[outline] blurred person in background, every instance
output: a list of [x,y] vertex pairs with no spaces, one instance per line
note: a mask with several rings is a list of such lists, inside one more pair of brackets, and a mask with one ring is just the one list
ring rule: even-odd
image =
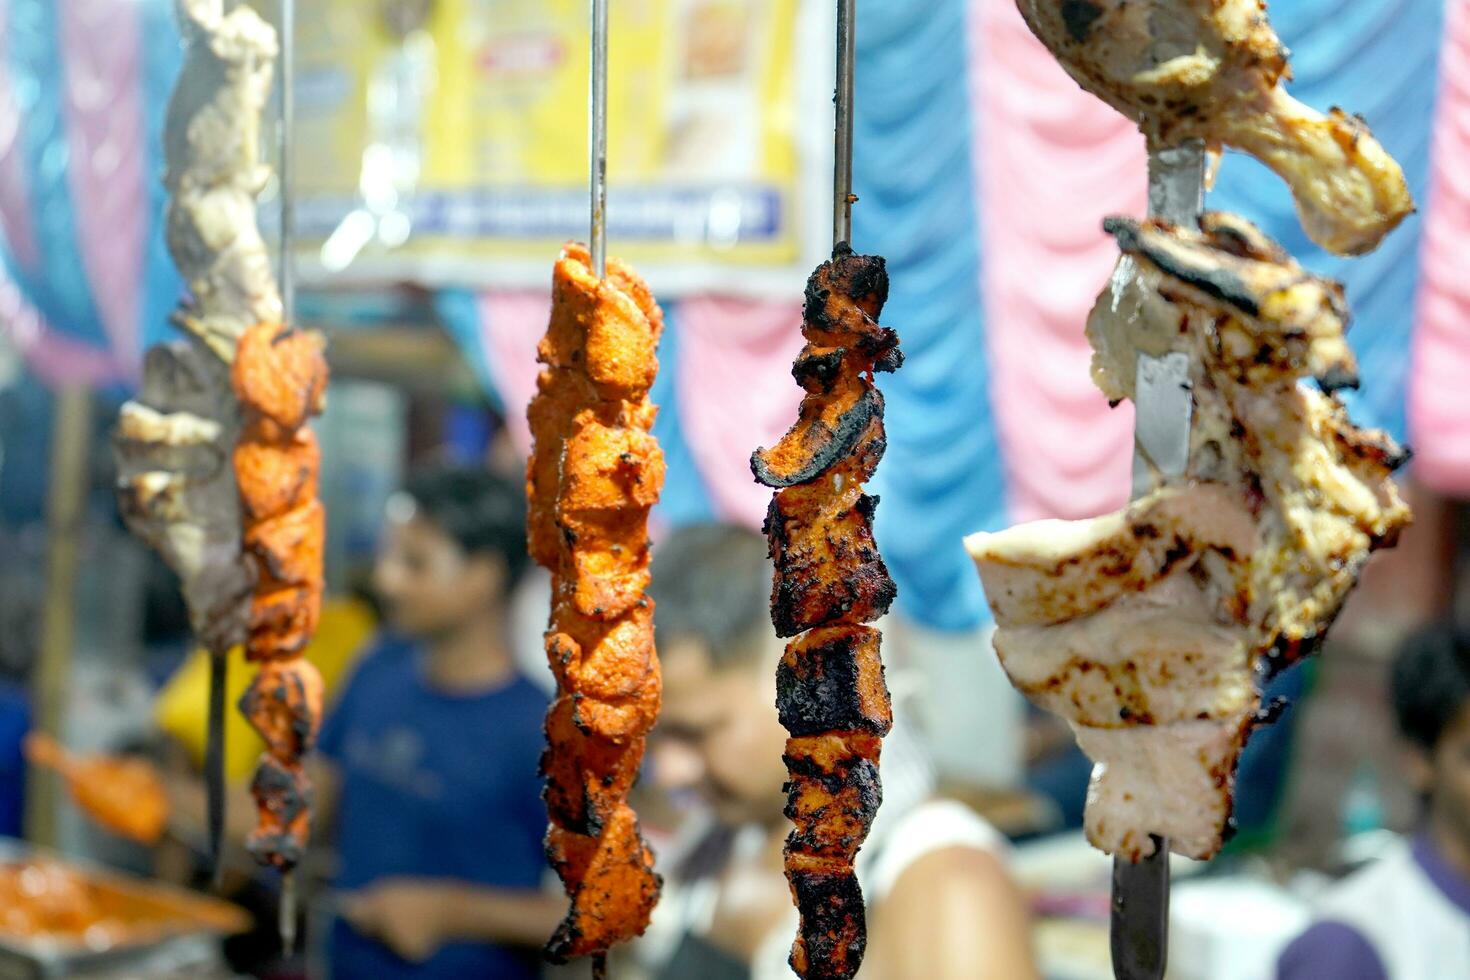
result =
[[1435,980],[1470,976],[1470,631],[1444,624],[1427,628],[1407,641],[1392,666],[1391,687],[1395,719],[1406,746],[1406,772],[1422,800],[1421,826],[1416,836],[1327,890],[1316,911],[1315,921],[1285,949],[1278,962],[1277,980]]
[[[790,825],[784,816],[785,732],[776,716],[774,673],[784,646],[770,624],[768,602],[772,571],[764,539],[743,528],[702,525],[677,531],[654,552],[652,587],[664,686],[663,705],[654,735],[652,772],[660,789],[701,802],[705,817],[687,821],[678,841],[659,857],[667,886],[640,953],[658,980],[773,980],[790,976],[786,959],[797,922],[783,868],[782,846]],[[868,907],[868,944],[863,974],[888,980],[1026,980],[1035,976],[1026,906],[1003,863],[1004,838],[959,802],[932,799],[935,775],[901,719],[885,740],[882,757],[883,804],[856,865]]]
[[565,912],[562,898],[543,891],[545,818],[538,767],[547,695],[515,668],[508,600],[527,565],[523,484],[482,469],[419,469],[390,503],[385,540],[374,574],[377,595],[393,633],[362,659],[327,718],[319,742],[318,812],[323,823],[334,818],[339,867],[333,892],[338,915],[327,944],[330,975],[342,978],[530,978],[538,976],[539,949]]

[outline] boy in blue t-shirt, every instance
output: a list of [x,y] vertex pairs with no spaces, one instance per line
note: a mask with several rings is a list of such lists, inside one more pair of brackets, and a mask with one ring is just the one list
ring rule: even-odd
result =
[[537,769],[547,697],[515,669],[509,636],[508,596],[527,564],[523,488],[517,483],[482,470],[438,469],[418,472],[389,504],[387,536],[375,570],[375,586],[397,639],[383,641],[364,657],[327,719],[318,745],[327,770],[319,782],[319,801],[335,796],[339,913],[328,943],[331,976],[341,978],[532,978],[537,976],[537,950],[559,922],[565,902],[541,888],[545,866],[542,845],[546,824]]

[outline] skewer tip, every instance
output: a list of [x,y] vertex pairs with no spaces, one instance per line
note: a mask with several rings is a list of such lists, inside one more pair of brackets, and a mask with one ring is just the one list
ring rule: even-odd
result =
[[297,899],[295,876],[294,871],[284,871],[282,875],[282,887],[278,919],[278,930],[282,945],[284,958],[289,959],[294,956],[296,947]]
[[593,955],[591,959],[591,972],[592,980],[606,980],[607,976],[607,954],[604,952],[600,952]]

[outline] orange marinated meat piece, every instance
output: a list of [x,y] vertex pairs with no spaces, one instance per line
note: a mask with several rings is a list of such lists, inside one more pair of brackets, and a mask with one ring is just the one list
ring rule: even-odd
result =
[[257,324],[241,334],[232,370],[232,383],[244,413],[262,416],[287,433],[293,433],[322,410],[328,377],[322,341],[318,335],[277,324]]
[[252,523],[246,528],[244,544],[246,551],[255,558],[262,585],[311,585],[321,582],[323,575],[323,555],[325,532],[325,511],[320,501],[314,499],[285,513]]
[[312,794],[310,783],[301,764],[281,762],[269,754],[263,754],[250,787],[257,806],[257,824],[247,840],[247,849],[258,862],[286,870],[299,863],[309,837]]
[[258,520],[283,513],[317,497],[320,450],[315,436],[309,428],[302,428],[289,439],[279,442],[241,441],[235,450],[233,462],[241,500],[248,518]]
[[29,762],[55,770],[65,781],[76,804],[93,821],[120,836],[148,845],[157,844],[165,832],[171,808],[166,786],[156,767],[142,758],[99,755],[74,755],[46,734],[34,732],[25,736],[24,751]]
[[547,956],[557,962],[602,951],[615,944],[643,931],[662,888],[662,879],[653,869],[653,853],[640,833],[633,809],[621,804],[614,812],[599,836],[584,836],[553,826],[548,835],[546,845],[549,860],[567,885],[572,907],[547,946]]
[[322,718],[323,682],[318,669],[302,657],[287,660],[266,662],[261,668],[240,701],[239,708],[265,742],[268,752],[280,761],[288,763],[296,761],[313,748]]

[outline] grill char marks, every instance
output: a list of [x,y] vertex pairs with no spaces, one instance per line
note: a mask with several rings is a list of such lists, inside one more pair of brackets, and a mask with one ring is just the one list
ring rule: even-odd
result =
[[535,443],[527,465],[528,545],[531,556],[553,574],[553,599],[545,646],[559,692],[544,721],[547,746],[540,763],[550,824],[546,854],[570,897],[570,909],[544,951],[555,962],[600,952],[644,932],[662,883],[626,798],[635,781],[661,697],[661,681],[654,646],[652,601],[647,598],[649,547],[646,519],[664,484],[664,461],[650,430],[657,410],[646,397],[658,369],[655,354],[663,317],[645,286],[631,270],[612,258],[601,282],[592,273],[586,248],[568,244],[554,270],[552,316],[537,353],[543,368],[527,415]]
[[1104,229],[1115,237],[1121,252],[1135,257],[1159,276],[1158,294],[1176,306],[1200,305],[1219,312],[1216,328],[1220,364],[1237,383],[1259,386],[1294,382],[1304,374],[1313,377],[1326,392],[1358,386],[1357,362],[1344,337],[1351,318],[1340,283],[1311,275],[1255,227],[1237,216],[1208,212],[1198,232],[1155,220],[1140,222],[1130,218],[1114,217],[1104,220]]
[[[803,399],[797,424],[771,449],[758,451],[752,455],[751,465],[757,481],[772,488],[789,487],[814,480],[851,453],[875,420],[881,424],[885,402],[878,390],[863,376],[846,373],[823,386],[820,375],[816,376],[817,388]],[[841,361],[847,361],[850,352],[844,351]]]
[[846,481],[846,490],[834,491],[829,484],[837,481],[825,477],[817,483],[785,488],[774,496],[764,524],[776,570],[772,601],[772,620],[780,637],[792,637],[807,629],[848,621],[872,621],[887,613],[897,591],[874,541],[870,522],[878,499],[864,494],[855,481]]
[[793,969],[808,980],[839,980],[854,976],[866,950],[866,930],[863,915],[863,896],[855,875],[852,871],[827,872],[804,871],[790,874],[793,897],[803,912],[799,930],[790,959]]
[[323,682],[316,668],[300,656],[317,627],[324,585],[323,562],[326,514],[317,496],[320,452],[307,422],[323,409],[328,373],[320,336],[265,321],[247,328],[240,336],[231,372],[231,384],[241,407],[243,425],[232,458],[243,518],[242,550],[254,573],[246,649],[247,657],[264,665],[237,706],[267,744],[252,789],[257,807],[257,825],[248,842],[253,855],[262,862],[288,871],[300,859],[309,835],[309,793],[301,759],[313,746],[321,717]]
[[846,625],[814,629],[789,644],[777,673],[777,707],[783,726],[794,736],[814,735],[829,730],[863,730],[880,736],[886,734],[892,725],[892,713],[880,655],[881,633],[870,627]]
[[785,847],[786,873],[802,918],[789,963],[804,978],[845,980],[856,975],[866,946],[865,914],[853,863],[882,801],[878,767],[881,738],[893,724],[879,653],[881,635],[866,624],[886,614],[897,591],[873,539],[872,520],[878,499],[862,492],[886,449],[882,397],[871,380],[876,372],[896,370],[903,362],[896,333],[877,322],[889,289],[883,258],[855,255],[844,243],[811,275],[806,288],[802,330],[807,342],[793,366],[793,376],[805,391],[797,422],[774,447],[754,452],[751,465],[757,481],[776,489],[764,525],[775,567],[771,606],[776,633],[792,640],[777,671],[777,709],[790,735],[784,759],[788,769],[786,816],[795,824]]

